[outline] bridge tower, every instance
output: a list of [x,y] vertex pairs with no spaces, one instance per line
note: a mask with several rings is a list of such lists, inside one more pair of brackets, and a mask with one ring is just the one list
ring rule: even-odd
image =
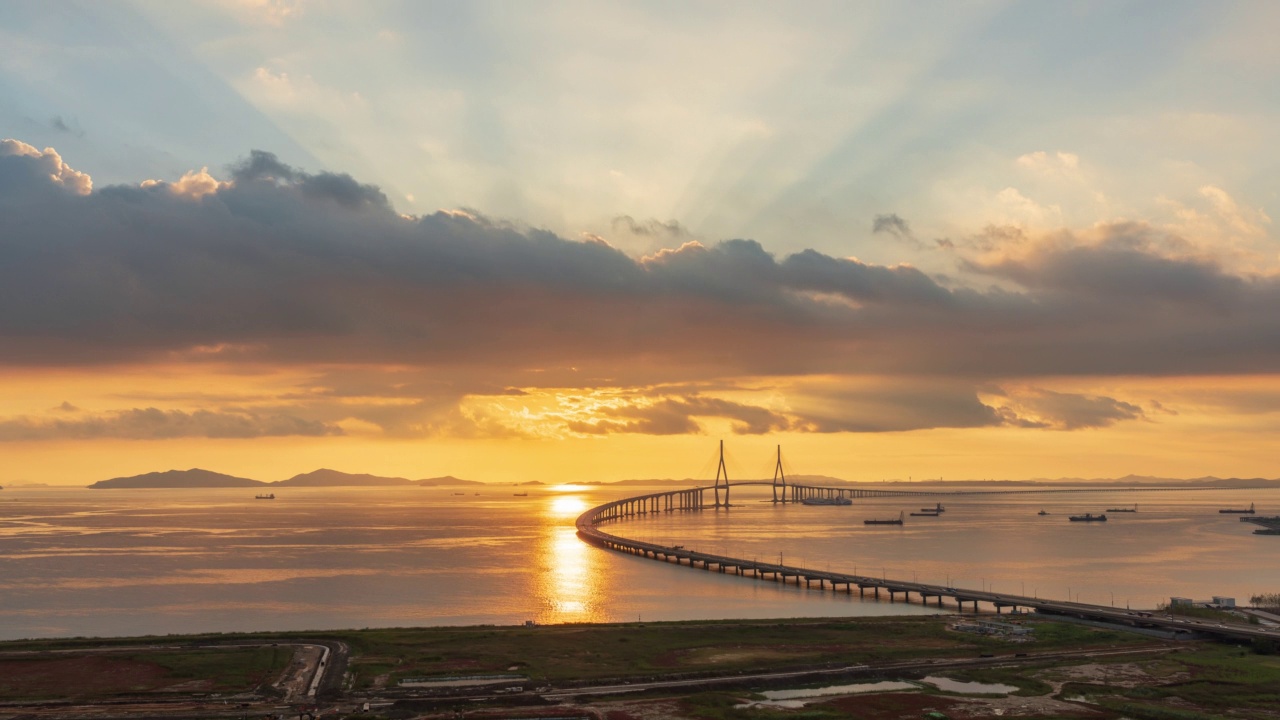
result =
[[718,508],[722,506],[720,498],[720,491],[723,486],[724,492],[724,499],[723,506],[729,508],[729,480],[727,475],[727,471],[724,459],[723,444],[723,439],[720,443],[719,461],[714,489],[716,498],[715,505]]
[[[786,504],[786,482],[785,473],[781,461],[781,455],[780,444],[777,447],[777,460],[775,468],[775,475],[773,481],[773,503],[781,502]],[[781,498],[779,498],[779,489],[781,489]]]

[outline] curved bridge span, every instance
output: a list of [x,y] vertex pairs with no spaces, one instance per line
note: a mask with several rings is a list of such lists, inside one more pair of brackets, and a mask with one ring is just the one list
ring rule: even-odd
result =
[[[1054,614],[1175,631],[1187,631],[1236,639],[1276,638],[1278,634],[1253,626],[1239,624],[1211,625],[1193,620],[1119,609],[1114,607],[1015,595],[852,574],[738,558],[686,549],[683,545],[669,546],[627,538],[600,530],[601,525],[658,512],[699,512],[728,506],[728,488],[727,484],[661,492],[620,499],[587,510],[576,519],[577,534],[585,542],[606,549],[684,566],[757,579],[796,584],[851,593],[856,586],[861,597],[869,591],[878,599],[884,592],[891,601],[911,601],[913,592],[925,606],[934,600],[940,609],[947,598],[962,612],[968,602],[976,613],[981,602],[990,605],[999,613],[1006,609],[1025,609]],[[947,495],[1000,494],[1008,492],[1084,492],[1080,490],[957,491],[941,492],[913,491],[868,491],[879,495],[835,495],[839,492],[849,493],[852,489],[791,485],[815,493],[799,497],[880,497],[898,495]],[[748,481],[732,485],[774,485],[767,481],[754,482]],[[725,500],[720,502],[720,490],[724,490]]]

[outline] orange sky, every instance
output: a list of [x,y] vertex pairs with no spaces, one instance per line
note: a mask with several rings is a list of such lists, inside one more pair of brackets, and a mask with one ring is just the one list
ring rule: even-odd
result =
[[[6,457],[0,483],[86,484],[109,477],[191,466],[271,481],[321,467],[415,478],[448,475],[483,481],[582,481],[697,476],[716,439],[727,438],[740,477],[770,474],[772,447],[784,443],[791,471],[850,479],[1271,476],[1280,405],[1280,275],[1268,257],[1270,219],[1206,185],[1213,216],[1183,207],[1183,225],[1118,219],[1078,229],[993,224],[932,245],[928,272],[912,263],[880,264],[812,249],[779,254],[752,240],[680,240],[646,253],[626,252],[598,234],[571,238],[466,211],[401,215],[380,189],[343,173],[305,171],[257,150],[217,178],[202,170],[181,179],[99,187],[52,149],[3,139],[0,154],[0,439]],[[899,215],[878,216],[872,233],[924,246]]]
[[418,3],[392,0],[377,6],[275,2],[0,3],[0,483],[86,484],[109,477],[194,466],[271,481],[321,467],[415,478],[449,474],[479,481],[581,481],[697,475],[721,438],[742,475],[768,474],[779,442],[794,472],[853,479],[1273,475],[1280,404],[1280,246],[1274,233],[1280,125],[1279,3],[1056,3],[729,5]]
[[[525,395],[467,396],[459,403],[462,417],[484,418],[467,431],[423,429],[390,437],[385,429],[355,416],[366,411],[369,398],[331,398],[306,369],[223,368],[217,373],[170,365],[78,370],[8,369],[0,379],[6,389],[0,415],[26,419],[28,433],[44,427],[45,438],[7,440],[4,484],[37,483],[84,485],[96,480],[172,468],[200,467],[270,482],[320,467],[417,479],[448,474],[488,482],[610,481],[634,478],[681,478],[715,473],[710,461],[719,438],[725,438],[730,470],[735,478],[772,475],[774,445],[782,444],[789,473],[830,475],[852,480],[1116,477],[1132,473],[1168,477],[1270,477],[1280,414],[1266,408],[1266,397],[1280,392],[1280,376],[1042,379],[1036,385],[1066,394],[1113,398],[1142,408],[1142,417],[1074,430],[1002,426],[873,432],[734,432],[735,422],[722,416],[693,416],[699,430],[662,435],[633,432],[594,434],[572,431],[570,423],[599,420],[601,409],[649,400],[643,392],[606,388],[590,390],[528,388]],[[139,407],[192,415],[202,409],[254,414],[256,408],[304,407],[332,418],[343,434],[308,436],[147,438],[145,427],[115,428],[135,437],[96,436],[82,427],[77,438],[57,437],[49,423],[104,421],[96,432],[103,433],[116,412]],[[813,385],[848,386],[847,377],[744,379],[731,391],[704,390],[702,395],[773,408],[784,414],[801,408]],[[378,399],[388,406],[409,405],[413,397]],[[804,393],[790,394],[792,385],[805,387]],[[1008,400],[983,395],[987,403]]]

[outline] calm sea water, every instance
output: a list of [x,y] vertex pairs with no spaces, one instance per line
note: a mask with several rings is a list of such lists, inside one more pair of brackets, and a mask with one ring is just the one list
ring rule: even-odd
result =
[[[638,488],[528,489],[528,497],[515,497],[516,488],[448,489],[411,487],[391,489],[280,489],[274,502],[254,500],[254,489],[176,490],[6,489],[0,492],[0,638],[483,624],[909,614],[937,609],[698,571],[600,550],[578,541],[572,522],[589,505],[646,491]],[[944,498],[948,511],[940,518],[908,518],[905,527],[864,526],[863,518],[892,516],[934,504],[931,498],[860,500],[850,507],[775,506],[764,501],[769,489],[735,488],[731,510],[664,514],[610,526],[618,534],[743,557],[778,558],[789,564],[1067,599],[1149,608],[1173,595],[1203,599],[1280,591],[1280,536],[1253,536],[1253,526],[1216,510],[1257,503],[1259,514],[1280,514],[1280,491],[1095,492],[1053,495],[999,495]],[[1111,514],[1107,524],[1069,523],[1067,514],[1136,504],[1137,514]]]

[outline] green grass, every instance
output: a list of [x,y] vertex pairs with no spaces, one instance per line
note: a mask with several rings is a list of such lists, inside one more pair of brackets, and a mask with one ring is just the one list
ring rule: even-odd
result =
[[[284,642],[323,639],[346,641],[352,648],[351,671],[355,688],[368,688],[376,677],[389,674],[391,686],[403,678],[518,672],[540,682],[679,675],[872,663],[928,657],[963,657],[986,653],[1006,654],[1065,648],[1096,647],[1150,642],[1133,634],[1041,620],[1024,619],[1036,628],[1034,642],[1014,645],[1001,640],[947,630],[944,617],[893,617],[889,618],[824,619],[518,627],[449,627],[406,629],[378,629],[316,633],[270,633],[207,635],[165,639],[165,643]],[[268,661],[249,657],[246,670],[238,676],[210,650],[213,657],[204,668],[195,660],[170,660],[172,672],[194,677],[206,671],[220,683],[249,682]],[[86,639],[0,643],[0,650],[156,645],[155,637],[104,640]],[[164,653],[139,653],[163,663]]]
[[1254,654],[1232,646],[1205,642],[1180,653],[1144,663],[1144,668],[1152,677],[1152,682],[1139,687],[1128,688],[1098,683],[1066,683],[1062,689],[1062,696],[1085,695],[1100,705],[1128,717],[1155,720],[1196,720],[1219,716],[1226,711],[1237,717],[1274,717],[1274,709],[1280,706],[1280,658]]
[[900,617],[845,620],[754,621],[524,627],[510,628],[441,628],[367,631],[328,635],[351,643],[354,654],[376,658],[376,664],[353,663],[352,670],[358,684],[390,669],[393,683],[405,677],[458,675],[511,672],[512,667],[538,681],[552,681],[720,672],[869,663],[925,657],[966,656],[990,652],[1000,654],[1071,647],[1098,647],[1150,641],[1135,635],[1051,622],[1035,622],[1037,641],[1018,645],[970,634],[946,631],[943,619]]
[[252,689],[257,686],[275,680],[288,664],[293,656],[291,648],[263,647],[259,648],[208,649],[181,651],[159,651],[143,653],[132,653],[124,657],[137,661],[153,663],[167,670],[170,678],[177,679],[196,679],[210,682],[214,691]]

